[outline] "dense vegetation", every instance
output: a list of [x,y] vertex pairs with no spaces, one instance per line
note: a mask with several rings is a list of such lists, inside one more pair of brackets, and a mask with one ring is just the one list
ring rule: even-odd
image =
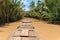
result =
[[22,8],[24,7],[23,2],[22,4],[21,0],[17,1],[18,0],[2,0],[4,1],[0,2],[0,24],[3,24],[11,22],[16,21],[22,18],[23,16],[22,12],[23,12]]
[[[17,1],[19,0],[2,0],[4,1],[0,2],[0,24],[3,24],[15,21],[19,20],[25,16],[28,17],[30,17],[43,20],[48,21],[50,23],[60,23],[60,0],[44,0],[44,2],[42,2],[39,0],[37,1],[37,5],[33,0],[31,0],[31,2],[29,6],[30,11],[29,9],[29,11],[25,11],[22,9],[26,6],[21,2],[22,0]],[[24,14],[24,15],[23,16],[23,14]]]
[[34,1],[33,0],[30,4],[30,11],[26,14],[30,17],[40,19],[47,21],[50,23],[60,23],[60,0],[44,0],[44,2],[42,2],[39,0],[37,1],[37,5],[36,6]]

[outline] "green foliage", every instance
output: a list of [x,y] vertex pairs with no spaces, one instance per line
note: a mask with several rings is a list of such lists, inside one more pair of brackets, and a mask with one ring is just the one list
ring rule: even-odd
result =
[[60,21],[60,18],[59,20],[60,16],[60,11],[59,13],[60,9],[60,5],[59,7],[60,3],[59,0],[45,0],[46,5],[49,10],[50,14],[51,17],[49,17],[49,21],[56,22],[56,21]]
[[32,0],[32,1],[30,5],[30,10],[34,10],[35,4],[36,3]]
[[[44,0],[44,2],[42,2],[39,0],[37,2],[37,3],[36,7],[34,1],[31,2],[30,7],[30,13],[28,13],[29,16],[35,18],[42,19],[50,22],[57,23],[55,22],[60,22],[60,0]],[[31,10],[32,9],[34,10]]]
[[[0,4],[1,5],[0,8],[0,24],[3,23],[16,21],[20,19],[24,16],[35,18],[44,20],[55,23],[58,22],[60,22],[60,0],[44,0],[44,2],[42,2],[39,0],[37,2],[37,4],[34,4],[36,3],[32,0],[29,7],[30,7],[30,11],[26,12],[25,12],[21,9],[26,6],[22,4],[24,3],[21,3],[22,0],[16,1],[18,0],[13,1],[15,0],[3,0],[2,4]],[[23,11],[25,14],[23,16]]]
[[23,11],[21,6],[23,6],[24,8],[24,6],[21,2],[21,0],[18,1],[18,0],[13,1],[15,0],[3,0],[2,4],[1,2],[0,11],[0,23],[3,23],[16,21],[22,18],[23,16],[22,11]]
[[40,15],[41,3],[42,2],[38,0],[37,5],[38,6],[36,6],[34,1],[33,0],[30,4],[30,13],[28,14],[30,17],[40,19],[41,16]]

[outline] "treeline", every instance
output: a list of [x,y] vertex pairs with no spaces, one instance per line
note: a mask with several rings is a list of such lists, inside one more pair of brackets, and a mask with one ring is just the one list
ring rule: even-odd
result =
[[32,0],[29,6],[30,11],[29,9],[29,11],[24,11],[23,9],[25,6],[23,2],[22,4],[22,0],[17,1],[19,0],[4,0],[0,2],[0,24],[3,24],[16,21],[19,20],[25,16],[26,17],[30,17],[42,20],[48,21],[50,23],[60,23],[60,0],[44,0],[44,2],[43,2],[39,0],[37,0],[37,3],[36,3]]
[[22,0],[17,1],[19,0],[2,0],[0,3],[0,24],[3,24],[16,21],[19,20],[23,17],[23,12],[22,8],[24,7],[23,3],[21,2]]
[[31,2],[29,8],[30,6],[30,10],[26,15],[29,17],[40,19],[47,21],[50,23],[60,23],[60,0],[44,0],[44,2],[42,2],[39,0],[37,2],[37,3],[36,5],[34,1]]

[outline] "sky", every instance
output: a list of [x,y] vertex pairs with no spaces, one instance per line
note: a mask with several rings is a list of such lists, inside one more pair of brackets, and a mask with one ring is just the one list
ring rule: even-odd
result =
[[[26,9],[24,10],[27,11],[29,10],[29,6],[32,0],[22,0],[23,4],[24,2],[25,7],[22,9]],[[35,3],[37,3],[37,0],[34,0]],[[42,1],[44,0],[40,0]]]

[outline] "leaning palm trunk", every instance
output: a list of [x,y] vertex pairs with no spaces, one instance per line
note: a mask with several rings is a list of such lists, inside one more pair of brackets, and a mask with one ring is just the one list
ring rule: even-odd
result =
[[3,9],[3,2],[0,3],[0,8],[1,12],[0,15],[1,13],[2,19],[1,20],[4,25],[5,23],[6,18],[6,14],[5,11]]

